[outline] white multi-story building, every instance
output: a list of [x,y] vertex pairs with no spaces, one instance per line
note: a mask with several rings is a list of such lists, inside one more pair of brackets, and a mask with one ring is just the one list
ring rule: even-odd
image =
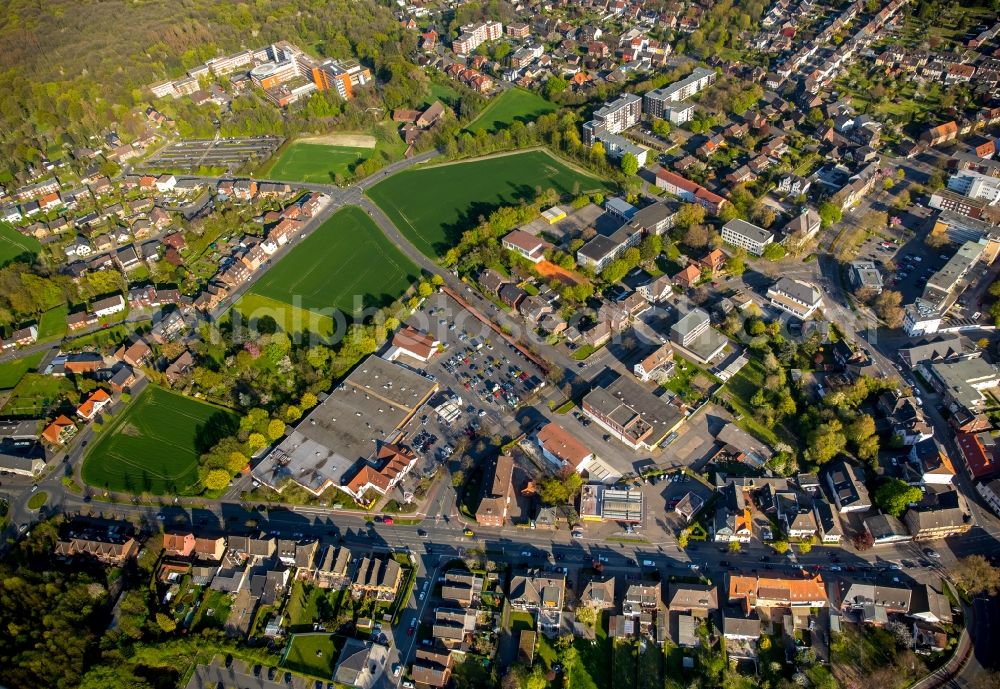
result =
[[716,74],[714,70],[703,68],[696,68],[689,76],[665,87],[647,92],[643,98],[643,106],[646,113],[653,117],[668,118],[666,111],[670,104],[685,100],[696,94],[714,82],[716,78]]
[[991,204],[996,204],[1000,198],[1000,179],[971,170],[963,170],[949,179],[948,189],[955,192],[976,200],[983,200]]
[[635,125],[640,121],[642,113],[642,98],[634,94],[625,93],[615,100],[606,104],[594,112],[593,121],[598,126],[602,126],[609,132],[617,134]]
[[725,224],[722,229],[721,236],[725,243],[745,249],[749,253],[758,256],[762,255],[766,246],[772,242],[774,237],[772,232],[741,219],[733,219]]
[[503,26],[501,22],[491,21],[478,24],[469,24],[461,27],[461,33],[452,46],[453,52],[460,55],[470,54],[480,45],[485,42],[499,39],[503,33]]

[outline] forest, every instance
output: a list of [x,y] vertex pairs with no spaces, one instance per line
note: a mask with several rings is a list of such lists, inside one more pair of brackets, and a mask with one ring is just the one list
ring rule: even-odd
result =
[[66,147],[79,147],[121,124],[124,141],[142,125],[129,111],[150,99],[146,86],[161,79],[175,77],[217,55],[288,39],[321,57],[356,57],[373,66],[385,89],[386,105],[397,108],[413,91],[414,68],[405,57],[414,48],[415,34],[402,30],[389,9],[371,0],[278,0],[271,2],[234,3],[198,0],[164,3],[153,0],[92,0],[84,3],[62,0],[41,3],[30,0],[9,0],[0,16],[0,89],[6,95],[0,102],[0,184],[24,181],[30,168],[44,159],[58,160]]

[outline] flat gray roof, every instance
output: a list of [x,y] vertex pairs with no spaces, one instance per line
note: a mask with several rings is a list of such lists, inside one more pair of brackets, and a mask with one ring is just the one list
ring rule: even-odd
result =
[[[372,354],[360,364],[254,469],[254,474],[270,483],[279,477],[290,477],[308,487],[319,488],[327,479],[338,485],[344,473],[359,460],[366,459],[374,453],[378,443],[394,441],[400,427],[438,387],[436,381]],[[268,472],[278,472],[269,477]]]

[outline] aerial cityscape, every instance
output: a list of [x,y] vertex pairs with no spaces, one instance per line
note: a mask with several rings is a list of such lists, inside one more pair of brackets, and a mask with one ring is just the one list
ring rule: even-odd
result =
[[0,622],[0,689],[1000,689],[1000,0],[272,0],[268,2],[7,0],[0,14]]

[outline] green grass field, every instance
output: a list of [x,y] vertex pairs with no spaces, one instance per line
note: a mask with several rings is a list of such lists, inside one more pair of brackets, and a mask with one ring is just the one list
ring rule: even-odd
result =
[[[332,316],[334,308],[352,316],[362,316],[365,309],[387,305],[400,296],[419,276],[418,268],[390,242],[363,210],[353,205],[341,209],[262,276],[249,293],[261,296],[273,302]],[[249,313],[240,306],[241,314]]]
[[474,133],[484,130],[489,132],[493,132],[507,128],[516,121],[528,123],[547,113],[556,111],[557,106],[539,95],[527,90],[519,88],[513,88],[505,91],[492,99],[475,120],[468,125],[467,129]]
[[432,258],[438,258],[459,241],[462,232],[474,226],[497,207],[535,199],[538,190],[552,188],[561,195],[608,188],[605,182],[588,174],[574,170],[544,151],[529,151],[468,162],[406,170],[389,177],[368,190],[369,197],[380,206],[401,231],[421,252]]
[[[9,399],[0,411],[3,416],[36,417],[43,416],[74,388],[72,384],[67,378],[61,378],[34,373],[23,373],[21,378],[16,384]],[[30,356],[27,361],[31,361]]]
[[40,243],[32,237],[25,236],[16,230],[8,223],[0,221],[0,267],[25,254],[37,254],[41,247]]
[[325,633],[293,634],[287,653],[282,661],[282,666],[293,671],[327,679],[332,676],[333,666],[339,654],[341,643],[335,636]]
[[271,179],[328,184],[332,183],[338,174],[345,178],[351,178],[354,166],[372,156],[376,149],[372,148],[360,148],[301,142],[294,142],[288,145],[266,173]]
[[156,494],[192,493],[198,483],[198,458],[223,437],[233,432],[238,416],[229,410],[177,394],[150,384],[118,418],[112,421],[92,443],[83,463],[82,476],[85,482],[96,487],[140,493],[146,491]]
[[39,341],[44,341],[61,338],[66,334],[67,328],[68,306],[65,303],[43,313],[39,319],[38,330],[38,337]]
[[35,369],[39,364],[44,355],[44,351],[26,357],[13,360],[8,362],[0,363],[0,389],[6,390],[15,387],[29,370]]

